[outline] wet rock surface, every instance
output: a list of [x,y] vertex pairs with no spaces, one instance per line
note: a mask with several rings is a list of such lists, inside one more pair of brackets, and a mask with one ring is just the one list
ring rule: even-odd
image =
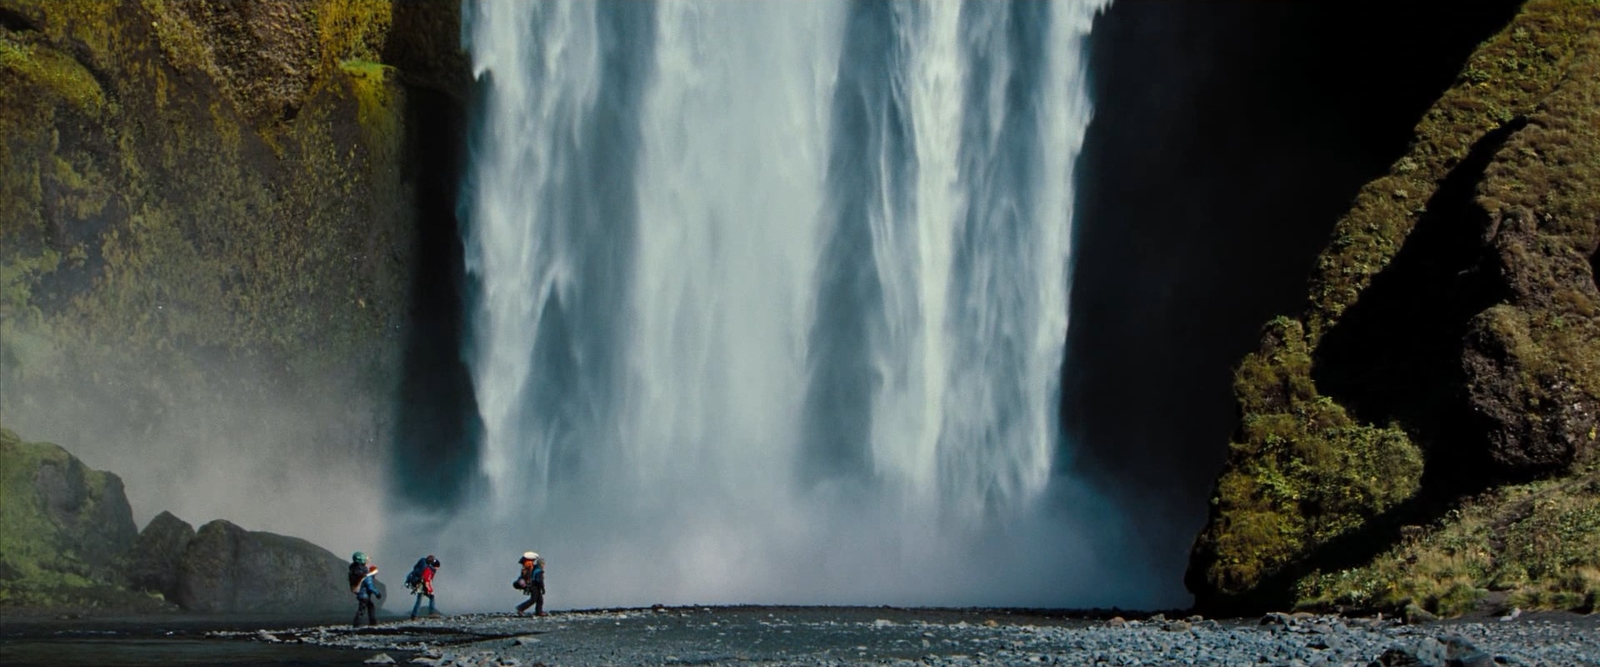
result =
[[1394,620],[1275,614],[1259,619],[1212,620],[1198,617],[1095,620],[1011,611],[916,610],[881,608],[686,607],[556,613],[541,619],[506,614],[473,614],[365,627],[327,626],[275,631],[265,640],[255,632],[218,632],[212,636],[250,641],[292,642],[349,648],[390,657],[398,663],[438,666],[679,665],[783,664],[788,665],[1099,665],[1114,666],[1195,665],[1324,667],[1418,665],[1600,666],[1600,616],[1526,614],[1513,621],[1488,620],[1406,625]]

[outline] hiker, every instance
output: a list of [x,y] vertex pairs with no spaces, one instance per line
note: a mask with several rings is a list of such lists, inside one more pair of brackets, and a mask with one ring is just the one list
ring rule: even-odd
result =
[[520,574],[513,584],[514,588],[521,590],[531,598],[517,606],[516,610],[517,616],[523,616],[529,607],[534,607],[536,616],[546,616],[543,607],[545,589],[543,559],[535,552],[524,552],[519,562],[522,568]]
[[352,561],[349,568],[349,582],[358,602],[356,614],[352,623],[352,627],[358,627],[362,612],[365,611],[368,619],[369,626],[376,625],[374,599],[382,599],[382,594],[374,587],[375,575],[380,571],[377,567],[368,563],[368,557],[364,552],[358,551],[352,555]]
[[431,553],[418,561],[407,577],[405,583],[409,590],[416,596],[410,619],[416,621],[422,600],[425,595],[429,603],[428,616],[439,616],[435,606],[435,596],[432,582],[440,563]]

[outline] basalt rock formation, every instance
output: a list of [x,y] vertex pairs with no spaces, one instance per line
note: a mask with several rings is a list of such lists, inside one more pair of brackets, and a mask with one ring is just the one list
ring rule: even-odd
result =
[[1486,601],[1529,607],[1593,608],[1600,591],[1600,472],[1595,465],[1600,416],[1600,298],[1593,259],[1600,250],[1600,3],[1530,0],[1504,30],[1479,47],[1453,85],[1421,120],[1408,153],[1363,189],[1316,263],[1306,311],[1270,322],[1259,349],[1240,364],[1234,380],[1241,422],[1212,502],[1210,521],[1195,544],[1187,582],[1202,609],[1237,612],[1272,607],[1412,608],[1458,614]]

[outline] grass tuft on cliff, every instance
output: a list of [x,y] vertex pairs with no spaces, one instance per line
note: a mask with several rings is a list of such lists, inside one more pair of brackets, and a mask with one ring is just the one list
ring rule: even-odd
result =
[[1328,573],[1314,572],[1297,585],[1300,608],[1364,612],[1405,608],[1414,604],[1442,617],[1470,613],[1486,602],[1494,602],[1494,611],[1555,609],[1588,612],[1600,610],[1600,466],[1592,464],[1574,476],[1502,487],[1468,500],[1428,527],[1413,527],[1402,542],[1362,567]]
[[358,59],[340,60],[340,70],[348,77],[358,108],[357,118],[360,125],[379,138],[396,136],[398,121],[396,107],[401,101],[398,93],[399,87],[393,79],[395,68],[378,62]]

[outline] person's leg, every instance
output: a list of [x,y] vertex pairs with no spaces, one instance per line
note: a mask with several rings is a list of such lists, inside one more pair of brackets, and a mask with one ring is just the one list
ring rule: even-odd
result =
[[376,626],[375,613],[375,604],[373,600],[369,598],[364,602],[367,614],[369,626]]
[[516,607],[516,610],[519,615],[523,614],[530,607],[534,605],[534,600],[531,596],[530,598]]
[[544,596],[542,591],[534,593],[532,600],[535,604],[535,615],[540,616],[546,615],[543,609],[543,598]]
[[[413,607],[411,611],[410,618],[415,621],[419,610],[424,593],[419,592],[415,594],[415,599]],[[431,596],[430,598],[430,607],[431,605]]]
[[428,612],[430,616],[437,615],[435,596],[434,594],[428,594],[429,607]]
[[363,609],[364,603],[360,598],[357,598],[357,607],[354,618],[352,622],[352,627],[359,627],[359,623]]

